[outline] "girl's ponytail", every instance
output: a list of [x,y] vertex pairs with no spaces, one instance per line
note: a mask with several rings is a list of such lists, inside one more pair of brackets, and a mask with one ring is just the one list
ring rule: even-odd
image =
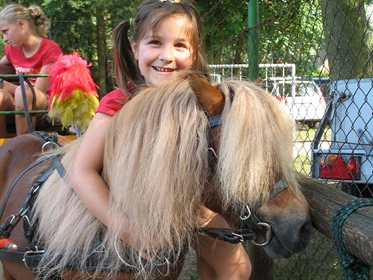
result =
[[144,82],[144,80],[137,65],[137,63],[133,55],[128,35],[128,32],[130,28],[130,21],[122,21],[114,30],[112,38],[114,49],[114,53],[113,57],[114,61],[114,72],[116,81],[118,86],[124,93],[131,94],[128,90],[127,83],[130,82],[133,87],[137,87]]

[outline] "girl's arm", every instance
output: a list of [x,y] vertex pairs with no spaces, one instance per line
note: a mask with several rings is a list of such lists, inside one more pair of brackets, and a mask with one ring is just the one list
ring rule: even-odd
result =
[[[110,124],[112,117],[101,113],[97,113],[91,122],[87,130],[84,134],[81,145],[78,152],[73,166],[73,170],[70,175],[70,184],[83,203],[93,215],[101,221],[104,225],[113,230],[109,222],[109,211],[110,207],[109,190],[106,184],[100,174],[103,164],[103,158],[106,134]],[[123,231],[122,236],[123,241],[129,240]]]
[[[38,78],[37,78],[35,83],[34,86],[37,89],[45,93],[46,93],[49,87],[50,83],[49,78],[47,77],[44,78],[40,77]],[[53,64],[52,63],[45,65],[41,68],[41,70],[39,74],[48,74],[48,67]]]
[[11,64],[5,55],[0,59],[0,64],[6,64],[4,65],[9,64],[7,65]]

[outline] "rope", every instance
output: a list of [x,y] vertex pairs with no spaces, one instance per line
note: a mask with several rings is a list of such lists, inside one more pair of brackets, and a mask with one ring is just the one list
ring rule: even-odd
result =
[[334,243],[334,245],[338,252],[341,259],[339,264],[340,268],[344,271],[343,280],[368,280],[370,273],[370,267],[359,259],[353,255],[349,253],[345,247],[343,240],[342,233],[343,225],[346,219],[354,212],[360,208],[369,206],[373,206],[373,200],[365,198],[359,198],[361,199],[356,199],[349,202],[340,207],[333,216],[332,223],[332,232]]

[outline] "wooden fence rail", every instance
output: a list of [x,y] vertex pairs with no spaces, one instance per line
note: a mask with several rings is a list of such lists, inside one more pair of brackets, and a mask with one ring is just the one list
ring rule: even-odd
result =
[[[312,221],[314,228],[326,236],[332,239],[332,230],[331,223],[334,213],[336,213],[340,207],[356,198],[337,189],[335,185],[329,185],[299,174],[299,181],[302,187],[302,190],[310,206],[311,210]],[[352,254],[368,265],[373,267],[373,207],[365,207],[359,209],[350,215],[344,223],[342,234],[344,243],[347,250]]]

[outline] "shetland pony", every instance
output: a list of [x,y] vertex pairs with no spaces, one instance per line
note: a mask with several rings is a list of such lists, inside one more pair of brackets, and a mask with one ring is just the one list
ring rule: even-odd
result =
[[[59,156],[66,172],[64,179],[55,170],[41,188],[33,206],[33,220],[37,222],[37,237],[46,248],[37,271],[41,277],[60,275],[66,279],[77,277],[85,279],[89,277],[120,279],[177,279],[186,249],[201,233],[198,229],[204,216],[203,205],[222,214],[233,226],[237,226],[237,221],[248,217],[246,210],[255,212],[256,219],[267,224],[273,234],[269,241],[257,231],[256,242],[262,242],[267,253],[273,258],[286,257],[303,250],[308,243],[312,230],[308,206],[298,186],[292,164],[292,132],[291,123],[283,112],[277,100],[255,85],[246,81],[227,81],[214,86],[195,74],[189,74],[187,80],[181,80],[156,88],[146,88],[137,93],[113,118],[106,140],[102,175],[108,186],[113,207],[110,217],[116,228],[128,227],[131,237],[129,245],[119,240],[119,230],[108,230],[84,206],[69,185],[68,178],[76,152],[81,144],[79,139],[44,156],[51,158],[55,155]],[[26,269],[4,261],[5,269],[17,279],[25,279]],[[94,265],[89,265],[92,255],[96,255]],[[5,167],[1,160],[0,171],[6,173]],[[25,143],[18,150],[27,151]],[[6,192],[7,185],[2,184],[2,192]],[[124,267],[130,268],[130,272],[123,272]],[[52,163],[46,162],[40,170]],[[217,124],[210,123],[217,119]],[[17,164],[22,165],[19,159]]]

